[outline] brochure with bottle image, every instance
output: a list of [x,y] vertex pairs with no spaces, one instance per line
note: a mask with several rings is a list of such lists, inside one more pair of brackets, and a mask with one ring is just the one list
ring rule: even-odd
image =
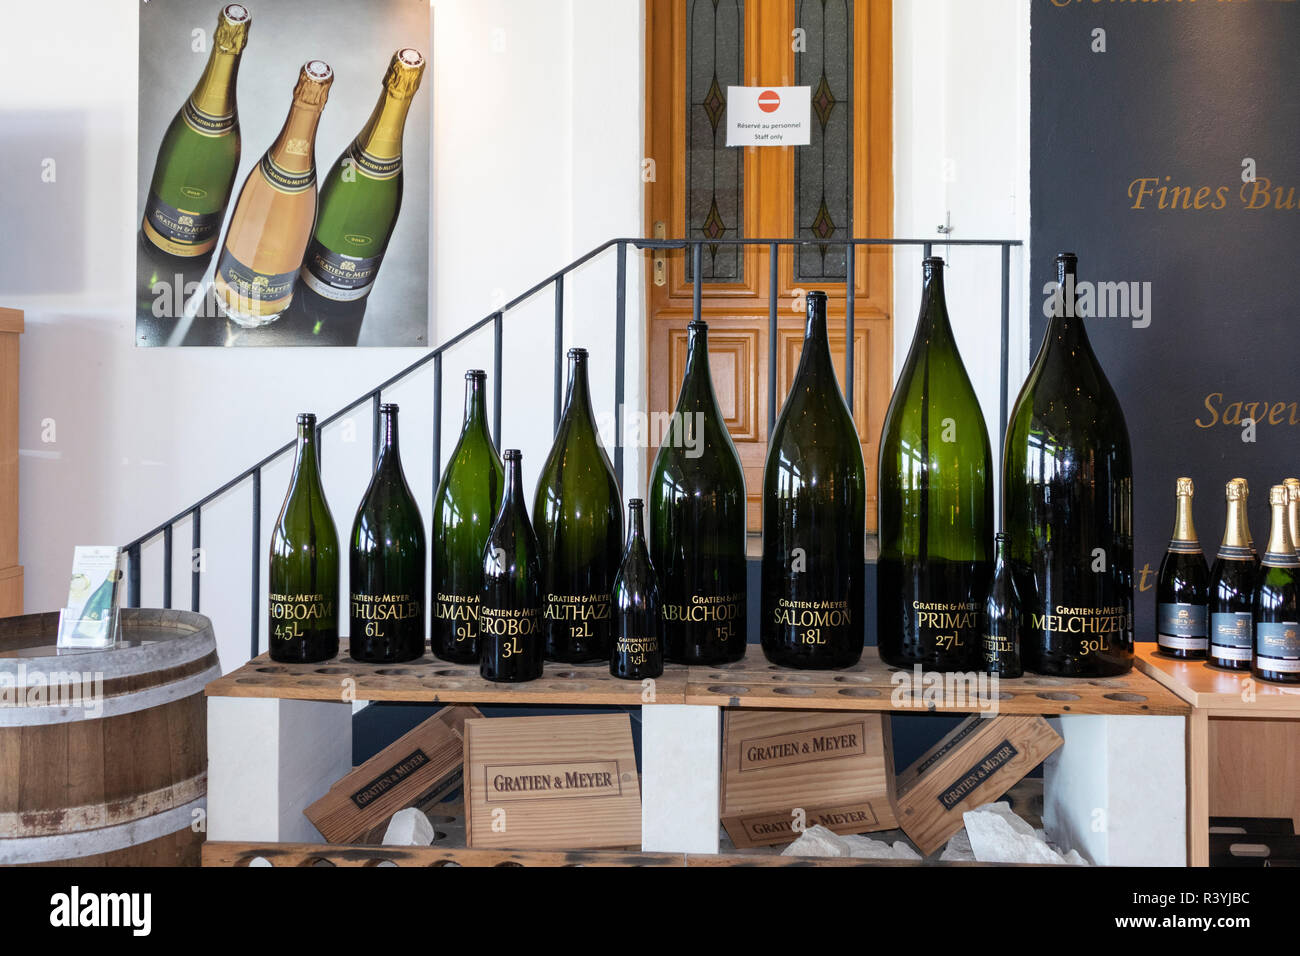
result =
[[115,627],[121,600],[122,552],[115,546],[76,546],[66,607],[61,612],[58,640],[58,647],[103,647],[112,645],[115,640]]

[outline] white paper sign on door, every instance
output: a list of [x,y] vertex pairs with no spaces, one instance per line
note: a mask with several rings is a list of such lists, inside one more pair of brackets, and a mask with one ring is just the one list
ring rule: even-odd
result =
[[810,144],[810,114],[811,87],[727,87],[727,146],[797,146]]

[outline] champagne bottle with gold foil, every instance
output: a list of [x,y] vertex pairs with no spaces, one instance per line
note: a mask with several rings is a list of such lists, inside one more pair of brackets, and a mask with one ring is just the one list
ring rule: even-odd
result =
[[1205,658],[1208,645],[1209,572],[1194,527],[1192,506],[1194,490],[1192,478],[1180,477],[1176,484],[1176,518],[1174,531],[1158,573],[1156,630],[1158,647],[1166,655],[1181,659],[1200,660]]
[[378,103],[361,132],[335,164],[322,184],[318,217],[300,274],[306,286],[322,297],[337,301],[354,301],[366,297],[372,289],[399,215],[403,188],[402,146],[405,122],[427,62],[417,49],[398,50],[392,58]]
[[1289,491],[1285,485],[1275,485],[1270,490],[1271,519],[1269,541],[1256,580],[1253,607],[1255,638],[1251,670],[1256,677],[1273,682],[1291,684],[1300,683],[1300,560],[1292,542],[1288,520]]
[[216,269],[214,286],[221,308],[232,321],[247,329],[274,322],[288,307],[316,217],[315,135],[334,75],[330,65],[315,59],[302,66],[287,119],[278,137],[246,179],[234,209]]
[[236,101],[236,78],[252,21],[248,9],[234,2],[220,11],[208,62],[192,94],[168,126],[160,145],[142,219],[143,236],[152,246],[171,255],[187,258],[204,256],[216,246],[240,159],[241,144]]
[[1283,483],[1288,493],[1288,527],[1293,545],[1300,553],[1300,479],[1294,478],[1286,478]]
[[1245,479],[1235,478],[1227,483],[1225,490],[1227,509],[1223,538],[1211,572],[1209,591],[1209,645],[1206,658],[1209,664],[1228,670],[1249,671],[1252,656],[1253,634],[1253,592],[1257,561],[1251,541],[1247,518],[1248,487]]

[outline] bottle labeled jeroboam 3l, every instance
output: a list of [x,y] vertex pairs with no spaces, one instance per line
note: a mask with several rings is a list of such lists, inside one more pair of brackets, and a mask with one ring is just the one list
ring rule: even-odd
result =
[[319,212],[300,275],[307,287],[325,298],[338,301],[354,301],[366,297],[372,289],[400,212],[403,186],[402,149],[406,119],[426,65],[425,57],[416,49],[397,50],[385,75],[380,99],[363,129],[331,169],[321,188]]
[[880,549],[878,568],[877,640],[880,656],[889,665],[951,671],[979,670],[983,659],[983,618],[992,565],[993,491],[991,447],[980,405],[958,351],[944,300],[943,259],[931,256],[923,261],[923,286],[920,314],[910,352],[898,379],[882,430],[878,470]]
[[1058,290],[1041,348],[1016,401],[1007,432],[1004,459],[1004,517],[1012,563],[1025,612],[1022,657],[1025,670],[1057,676],[1107,676],[1129,672],[1133,656],[1133,558],[1131,538],[1132,456],[1126,423],[1117,398],[1093,352],[1074,296],[1077,256],[1067,253],[1057,256]]
[[1275,485],[1270,490],[1271,519],[1268,545],[1256,578],[1253,605],[1255,637],[1251,673],[1264,680],[1290,684],[1300,683],[1300,560],[1292,543],[1287,514],[1289,494],[1285,485]]
[[568,351],[568,382],[566,404],[552,448],[542,470],[535,496],[533,517],[539,547],[543,581],[545,652],[548,660],[575,662],[609,659],[612,643],[610,591],[622,556],[622,509],[618,483],[597,431],[588,388],[588,350],[576,347]]
[[463,429],[436,492],[433,507],[432,602],[431,651],[439,658],[456,663],[478,663],[478,611],[482,588],[483,549],[502,500],[504,484],[503,465],[489,431],[486,401],[486,373],[481,370],[467,370]]
[[678,663],[712,665],[738,660],[745,654],[747,631],[745,482],[740,460],[719,408],[712,383],[708,357],[707,324],[697,319],[689,323],[685,374],[670,428],[657,454],[649,485],[650,557],[658,575],[664,620],[665,659]]
[[628,536],[623,558],[615,579],[612,592],[614,627],[614,642],[610,660],[610,674],[616,678],[634,680],[656,678],[663,673],[663,621],[657,576],[645,541],[642,499],[630,499],[628,505]]
[[523,682],[541,677],[543,670],[542,584],[536,537],[528,516],[522,485],[522,456],[520,450],[508,449],[505,453],[504,497],[482,553],[482,593],[479,611],[480,675],[487,680],[497,682]]
[[1222,669],[1245,671],[1250,669],[1253,643],[1253,593],[1258,564],[1251,541],[1247,518],[1248,487],[1245,479],[1235,478],[1227,483],[1225,490],[1227,509],[1223,539],[1210,574],[1209,595],[1209,644],[1207,654],[1207,662]]
[[143,215],[141,228],[147,241],[162,252],[190,259],[208,254],[216,245],[242,152],[236,101],[236,85],[239,62],[248,38],[251,21],[249,11],[241,4],[228,4],[219,13],[209,60],[191,95],[168,126],[158,152]]
[[801,358],[791,388],[770,438],[764,474],[762,579],[760,635],[763,652],[771,663],[798,668],[834,668],[850,666],[860,659],[864,645],[865,501],[865,470],[858,436],[835,374],[828,343],[825,292],[814,291],[807,294],[807,320]]
[[423,655],[425,642],[425,590],[426,541],[421,515],[404,475],[399,452],[397,404],[380,405],[380,449],[372,478],[353,523],[350,562],[350,655],[355,660],[372,663],[391,663],[412,660]]
[[317,183],[314,153],[316,132],[334,76],[329,64],[314,59],[302,66],[287,119],[277,138],[245,180],[228,227],[214,277],[214,287],[220,307],[232,321],[244,328],[258,327],[274,321],[288,308],[316,215]]
[[1174,532],[1159,570],[1157,586],[1157,615],[1156,626],[1158,647],[1166,655],[1181,659],[1200,660],[1206,657],[1209,640],[1209,572],[1194,528],[1192,508],[1194,490],[1192,479],[1184,477],[1177,480],[1176,489],[1177,506]]
[[339,547],[336,529],[325,497],[320,479],[315,415],[306,412],[297,416],[298,440],[291,482],[271,536],[268,570],[268,644],[271,658],[275,661],[305,663],[331,659],[338,654]]

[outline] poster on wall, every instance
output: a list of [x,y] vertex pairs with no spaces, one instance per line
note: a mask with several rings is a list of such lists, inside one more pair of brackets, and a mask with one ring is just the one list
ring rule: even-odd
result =
[[140,6],[138,181],[135,224],[137,249],[136,346],[196,346],[427,346],[429,320],[431,13],[425,0],[261,0],[224,4],[217,0],[157,0]]

